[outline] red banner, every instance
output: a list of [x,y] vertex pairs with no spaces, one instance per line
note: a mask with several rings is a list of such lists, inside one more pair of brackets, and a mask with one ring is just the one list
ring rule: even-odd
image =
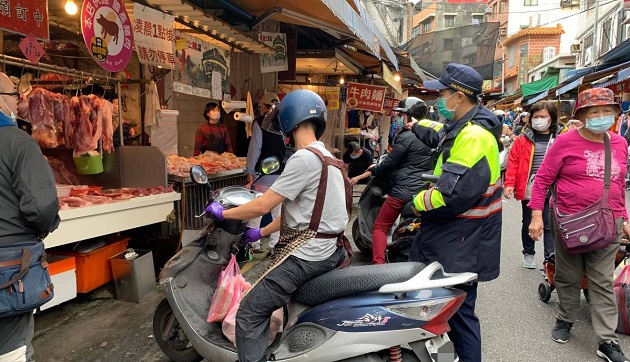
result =
[[5,30],[9,32],[25,35],[32,34],[35,38],[46,41],[50,41],[48,11],[48,0],[0,0],[0,30]]
[[390,98],[392,97],[386,97],[385,100],[383,107],[385,109],[389,109],[393,108],[398,105],[398,104],[400,101],[400,99]]
[[384,102],[386,93],[387,87],[362,84],[349,82],[347,92],[346,104],[349,108],[354,109],[366,110],[376,112],[382,112]]
[[616,94],[628,93],[630,90],[630,80],[625,80],[625,81],[607,86],[610,89]]

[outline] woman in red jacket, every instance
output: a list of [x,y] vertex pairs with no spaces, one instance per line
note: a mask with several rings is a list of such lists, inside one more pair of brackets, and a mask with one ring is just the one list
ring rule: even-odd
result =
[[[523,248],[523,267],[530,269],[535,269],[535,241],[529,235],[529,225],[531,221],[531,210],[527,205],[531,195],[531,188],[536,174],[550,145],[556,135],[560,133],[561,129],[558,125],[558,112],[554,103],[544,101],[536,103],[532,106],[529,113],[531,116],[530,121],[524,128],[512,146],[509,155],[505,181],[504,196],[509,199],[513,196],[522,203],[522,229],[521,233]],[[549,213],[549,200],[547,197],[543,213],[544,227],[544,262],[554,251],[554,243],[548,223]]]

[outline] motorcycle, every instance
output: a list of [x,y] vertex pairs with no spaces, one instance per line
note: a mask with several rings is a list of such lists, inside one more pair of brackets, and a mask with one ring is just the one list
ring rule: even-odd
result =
[[[446,334],[449,330],[448,321],[464,301],[466,293],[452,287],[477,280],[476,273],[445,273],[441,265],[435,262],[427,266],[421,263],[407,262],[394,264],[359,266],[333,270],[306,283],[295,292],[290,302],[284,309],[283,329],[268,350],[269,361],[352,362],[383,362],[402,358],[406,361],[426,362],[438,361],[458,361],[453,345]],[[160,274],[159,281],[165,297],[154,312],[153,327],[158,345],[167,356],[177,362],[190,362],[204,359],[214,362],[232,362],[238,359],[234,345],[222,334],[221,323],[206,323],[206,317],[222,268],[227,265],[231,254],[240,247],[244,224],[238,220],[210,221],[198,239],[183,248],[167,262]],[[227,207],[237,207],[257,197],[256,192],[243,188],[226,188],[219,191],[214,200]],[[208,183],[202,167],[194,166],[190,175],[197,183]]]
[[[362,253],[372,255],[372,245],[373,227],[379,212],[386,199],[389,186],[387,181],[382,179],[373,177],[368,182],[358,201],[358,206],[357,217],[353,223],[352,228],[352,236],[356,246]],[[413,213],[411,203],[407,203],[403,208],[400,216],[389,231],[387,235],[386,260],[390,263],[407,261],[411,248],[411,244],[416,234],[419,230],[421,221],[419,216],[417,216]]]

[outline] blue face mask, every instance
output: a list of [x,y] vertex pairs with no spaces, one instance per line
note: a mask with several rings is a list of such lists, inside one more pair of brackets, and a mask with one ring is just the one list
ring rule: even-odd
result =
[[585,128],[595,133],[599,133],[600,134],[604,133],[609,130],[612,125],[613,125],[615,121],[615,115],[609,115],[611,116],[606,116],[586,119],[586,123]]
[[404,127],[404,117],[402,116],[398,116],[395,123],[397,128],[401,128]]
[[454,94],[447,98],[438,98],[436,102],[436,107],[438,111],[438,113],[446,119],[450,121],[452,121],[454,118],[456,106],[451,110],[447,109],[446,102],[449,98],[450,99]]

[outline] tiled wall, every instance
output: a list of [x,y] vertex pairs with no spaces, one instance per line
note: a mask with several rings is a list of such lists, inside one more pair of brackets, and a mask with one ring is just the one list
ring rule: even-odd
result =
[[180,156],[188,157],[193,155],[194,149],[194,140],[196,130],[200,124],[206,122],[203,116],[203,111],[206,104],[210,99],[195,96],[176,93],[173,93],[173,109],[177,109],[179,111],[178,122],[178,148]]

